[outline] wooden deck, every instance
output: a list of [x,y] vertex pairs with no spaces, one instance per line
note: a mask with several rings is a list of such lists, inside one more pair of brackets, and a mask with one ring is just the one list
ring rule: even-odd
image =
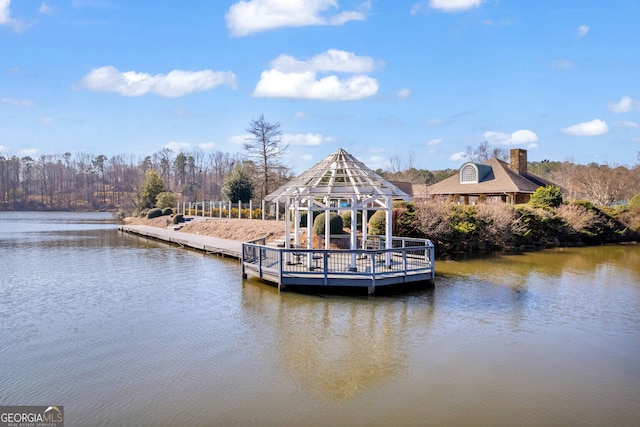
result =
[[357,287],[366,288],[369,294],[373,294],[376,288],[420,282],[432,282],[434,278],[434,246],[429,240],[421,239],[395,238],[393,249],[330,250],[273,248],[266,246],[262,242],[244,243],[242,257],[243,277],[253,276],[275,284],[282,290],[288,287],[313,287],[336,288]]

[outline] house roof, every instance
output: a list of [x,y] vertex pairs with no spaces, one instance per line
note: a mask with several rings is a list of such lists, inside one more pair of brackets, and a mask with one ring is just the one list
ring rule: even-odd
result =
[[488,173],[476,183],[468,183],[460,184],[459,173],[453,176],[432,185],[427,188],[427,194],[434,195],[465,194],[491,194],[514,193],[533,193],[539,187],[550,183],[542,178],[532,174],[525,174],[521,175],[511,169],[508,164],[496,158],[491,158],[485,165],[491,168],[492,173]]
[[316,198],[323,198],[327,196],[333,199],[345,198],[349,199],[355,194],[359,201],[375,198],[379,196],[390,196],[395,199],[399,198],[410,201],[410,196],[395,185],[387,181],[343,149],[339,149],[300,175],[266,196],[265,200],[275,202],[282,202],[291,197],[312,196]]

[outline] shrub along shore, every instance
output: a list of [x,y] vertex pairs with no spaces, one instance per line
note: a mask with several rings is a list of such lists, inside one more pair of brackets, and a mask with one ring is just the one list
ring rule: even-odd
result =
[[[531,203],[518,205],[494,204],[463,205],[425,201],[408,203],[398,202],[394,204],[392,215],[394,236],[430,238],[436,245],[436,257],[447,257],[457,253],[485,253],[511,251],[534,250],[555,247],[597,245],[640,241],[640,197],[636,196],[629,204],[612,208],[596,207],[588,202],[580,201],[565,203],[561,201],[550,202],[533,198]],[[352,227],[351,211],[340,215],[332,214],[330,219],[332,234],[336,234]],[[385,234],[385,215],[383,211],[375,211],[369,216],[368,225],[369,234]],[[324,229],[324,214],[319,212],[314,217],[314,234],[322,234]],[[169,211],[155,210],[149,211],[150,216],[171,215]],[[167,222],[179,222],[181,216],[169,216]],[[245,227],[246,221],[233,222],[233,227]],[[307,219],[303,214],[300,225],[305,228]],[[356,220],[360,230],[362,219],[360,214]],[[283,233],[285,222],[281,222]],[[210,229],[213,234],[216,229]]]

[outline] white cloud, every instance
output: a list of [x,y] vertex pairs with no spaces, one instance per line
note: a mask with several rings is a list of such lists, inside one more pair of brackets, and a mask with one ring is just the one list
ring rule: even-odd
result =
[[439,144],[442,143],[443,140],[440,138],[435,138],[437,139],[432,139],[427,142],[427,145],[430,146],[434,146]]
[[44,14],[52,14],[53,12],[53,11],[52,7],[47,4],[47,3],[43,1],[38,10],[39,13]]
[[10,8],[11,0],[0,0],[0,26],[5,25],[19,32],[24,30],[27,26],[21,21],[13,18],[11,16]]
[[437,9],[446,12],[453,12],[465,10],[481,5],[483,0],[429,0],[429,8]]
[[235,145],[239,145],[243,144],[253,137],[253,135],[249,134],[243,134],[239,135],[236,135],[229,138],[228,142]]
[[7,147],[0,145],[0,153],[8,153],[9,151],[9,149]]
[[337,13],[330,13],[339,8],[337,0],[243,0],[232,5],[225,16],[227,26],[232,36],[242,37],[253,33],[265,31],[283,27],[294,27],[328,25],[337,26],[353,20],[366,20],[366,13],[370,7],[370,1],[362,3],[358,11],[344,11]]
[[638,128],[640,127],[640,124],[637,123],[632,121],[618,121],[620,122],[615,122],[615,125],[621,127],[633,129]]
[[585,25],[579,25],[577,29],[577,36],[579,37],[583,37],[589,32],[590,28],[589,26]]
[[452,154],[449,158],[449,160],[454,161],[466,160],[467,158],[467,154],[464,152],[459,152]]
[[306,133],[308,134],[286,134],[282,135],[282,142],[286,144],[296,145],[311,146],[317,146],[329,142],[333,141],[333,138],[325,136],[318,134]]
[[22,157],[28,156],[33,157],[35,157],[38,152],[39,151],[35,148],[28,148],[26,149],[20,149],[18,152],[19,156]]
[[599,119],[595,119],[591,121],[579,123],[562,129],[563,134],[578,136],[595,136],[602,135],[608,133],[608,125],[603,121]]
[[294,56],[283,54],[272,60],[270,64],[273,69],[277,69],[283,72],[302,72],[306,71],[325,72],[364,73],[373,71],[375,67],[375,61],[370,57],[366,57],[358,56],[353,53],[336,49],[330,49],[325,52],[317,55],[306,61],[297,60]]
[[53,123],[54,121],[54,119],[50,117],[42,117],[38,119],[38,123],[42,125],[49,125]]
[[295,121],[296,120],[299,120],[304,119],[308,117],[307,113],[306,113],[299,111],[295,113],[293,117]]
[[131,71],[121,72],[113,66],[105,66],[93,70],[81,79],[80,85],[89,90],[96,91],[115,92],[125,96],[141,96],[149,93],[153,93],[167,97],[179,97],[193,92],[209,90],[221,85],[227,85],[234,89],[236,88],[236,76],[231,72],[215,72],[211,70],[193,71],[173,70],[167,74],[159,74],[153,75]]
[[398,98],[403,99],[409,98],[411,94],[411,90],[407,88],[400,89],[397,93]]
[[[387,156],[373,155],[365,159],[364,162],[370,169],[375,170],[380,169],[384,169],[388,166],[389,162]],[[382,151],[381,149],[377,151]]]
[[512,133],[511,138],[511,143],[516,145],[519,144],[524,144],[533,143],[538,141],[538,137],[533,131],[527,130],[519,130]]
[[25,98],[17,99],[19,98],[2,97],[4,98],[0,98],[0,103],[18,107],[29,107],[33,105],[33,101],[31,99]]
[[490,131],[485,132],[483,136],[488,143],[492,145],[518,145],[531,144],[537,141],[538,139],[537,135],[532,131],[524,129],[522,130],[518,130],[510,134],[500,132]]
[[277,97],[311,99],[338,100],[356,100],[372,96],[378,91],[378,84],[376,80],[370,77],[362,75],[341,80],[336,76],[329,76],[317,80],[314,72],[296,73],[283,73],[277,70],[270,70],[262,73],[254,92],[254,96],[263,97]]
[[624,96],[617,102],[611,102],[607,105],[611,111],[615,113],[622,113],[631,111],[633,109],[640,110],[640,100],[636,99],[632,99],[632,98],[628,96]]
[[369,57],[361,57],[349,52],[333,49],[326,52],[315,56],[307,61],[302,61],[288,55],[281,55],[271,62],[271,69],[262,72],[260,79],[255,88],[253,96],[260,97],[276,97],[325,100],[357,100],[375,95],[379,87],[377,80],[364,74],[358,74],[344,79],[334,75],[318,77],[318,72],[362,73],[371,71],[376,67],[373,59]]

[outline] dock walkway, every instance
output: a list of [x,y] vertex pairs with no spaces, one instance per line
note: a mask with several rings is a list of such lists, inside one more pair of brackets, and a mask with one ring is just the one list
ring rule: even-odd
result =
[[123,232],[170,243],[189,248],[205,252],[209,254],[216,254],[234,258],[241,259],[242,249],[242,242],[190,233],[180,232],[171,228],[164,228],[142,225],[124,225],[119,227],[119,230]]

